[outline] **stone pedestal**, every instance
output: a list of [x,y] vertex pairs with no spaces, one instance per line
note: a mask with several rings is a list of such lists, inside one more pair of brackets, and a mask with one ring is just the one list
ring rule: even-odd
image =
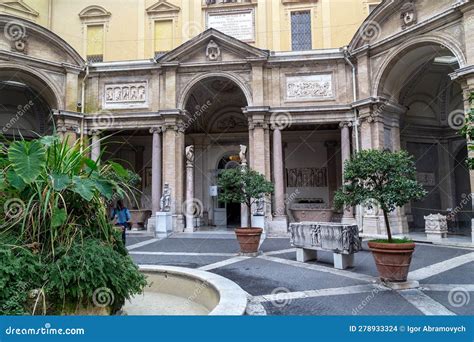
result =
[[147,233],[154,236],[156,235],[156,229],[157,219],[155,214],[155,217],[152,213],[152,216],[148,219],[147,224]]
[[333,253],[333,258],[334,268],[343,270],[350,267],[353,267],[354,263],[354,254],[345,254]]
[[157,238],[165,238],[169,236],[172,232],[172,217],[171,213],[167,212],[158,212],[157,214],[156,212],[155,234]]
[[306,249],[302,248],[297,248],[296,251],[296,260],[299,262],[305,262],[315,260],[317,260],[317,250]]
[[425,221],[425,231],[426,235],[429,240],[440,240],[447,237],[448,229],[447,224],[447,220],[446,216],[442,215],[438,213],[439,214],[432,214],[424,217]]
[[265,216],[259,215],[253,215],[252,218],[252,224],[251,226],[255,228],[261,228],[265,230]]

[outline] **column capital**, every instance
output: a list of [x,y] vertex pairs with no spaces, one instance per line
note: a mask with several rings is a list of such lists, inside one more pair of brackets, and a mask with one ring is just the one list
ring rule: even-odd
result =
[[343,128],[349,128],[353,126],[353,122],[349,121],[344,121],[339,123],[339,127],[342,129]]
[[149,130],[151,134],[156,134],[154,133],[158,134],[162,132],[163,130],[164,129],[160,126],[156,126],[156,127],[149,128],[151,129]]
[[99,136],[102,132],[101,130],[97,129],[89,129],[85,131],[85,134],[89,136]]
[[161,126],[161,132],[165,133],[164,132],[172,130],[177,132],[182,130],[184,128],[177,123],[166,123]]

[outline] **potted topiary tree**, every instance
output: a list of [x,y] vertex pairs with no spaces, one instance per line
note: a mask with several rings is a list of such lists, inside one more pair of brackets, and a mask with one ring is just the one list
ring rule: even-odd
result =
[[388,239],[369,241],[369,247],[373,254],[378,271],[383,281],[400,282],[406,281],[412,256],[415,246],[413,242],[407,239],[393,239],[388,217],[389,213],[413,200],[421,199],[426,193],[422,186],[416,181],[416,170],[413,158],[404,151],[396,152],[373,150],[364,150],[356,155],[352,160],[347,161],[345,165],[344,178],[345,183],[335,194],[335,207],[362,205],[369,206],[377,205],[382,210]]
[[265,196],[273,193],[274,187],[272,183],[266,180],[264,176],[257,172],[246,167],[240,168],[228,169],[219,174],[218,182],[219,190],[219,200],[225,203],[237,203],[247,205],[247,216],[248,227],[237,228],[235,232],[241,248],[241,253],[246,254],[252,254],[257,253],[261,236],[263,229],[251,227],[252,205]]

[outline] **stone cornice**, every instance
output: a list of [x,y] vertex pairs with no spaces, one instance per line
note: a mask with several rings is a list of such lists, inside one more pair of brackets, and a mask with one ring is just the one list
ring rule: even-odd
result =
[[3,60],[13,61],[16,60],[23,63],[33,66],[44,68],[50,68],[56,71],[61,72],[73,72],[80,73],[83,69],[83,67],[67,63],[59,63],[31,56],[16,52],[4,50],[0,50],[0,59]]
[[456,71],[450,74],[449,75],[452,81],[460,78],[464,78],[468,76],[474,76],[474,65],[471,65],[469,66],[455,70]]
[[[360,35],[359,30],[355,35],[349,46],[351,49],[351,54],[356,55],[367,52],[367,50],[375,50],[385,45],[390,44],[394,45],[399,43],[398,40],[412,33],[419,35],[424,32],[434,30],[434,28],[447,22],[452,22],[453,16],[461,17],[460,7],[466,3],[466,0],[455,2],[450,8],[427,19],[407,29],[396,33],[372,44],[366,44],[358,48],[353,47],[358,43],[354,39]],[[370,15],[366,20],[371,19]],[[445,20],[440,24],[441,19]],[[364,24],[360,26],[363,27]]]

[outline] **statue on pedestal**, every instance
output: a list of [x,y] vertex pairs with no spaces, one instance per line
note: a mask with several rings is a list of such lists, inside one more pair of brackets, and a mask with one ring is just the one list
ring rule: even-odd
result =
[[246,156],[247,150],[247,146],[244,145],[240,145],[240,151],[239,155],[240,161],[242,166],[247,166],[247,161]]
[[164,186],[162,196],[160,200],[160,211],[163,212],[170,212],[171,208],[171,191],[168,183],[165,183]]
[[187,147],[186,146],[185,152],[186,158],[186,162],[187,166],[191,166],[192,167],[194,163],[194,157],[195,159],[194,152],[194,147],[195,146],[191,145]]

